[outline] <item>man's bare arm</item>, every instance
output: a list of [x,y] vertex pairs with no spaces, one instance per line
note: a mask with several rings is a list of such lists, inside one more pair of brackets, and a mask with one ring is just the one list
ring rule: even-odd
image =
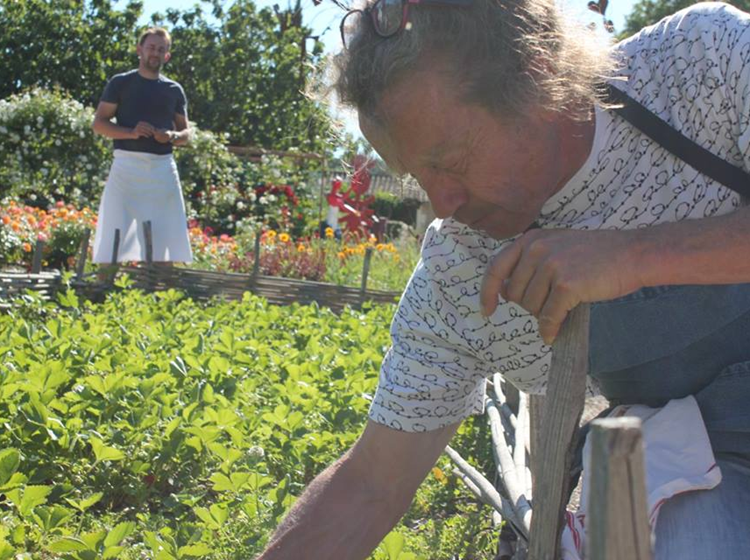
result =
[[118,140],[123,139],[136,139],[143,136],[153,136],[154,132],[154,128],[149,123],[143,122],[139,122],[134,128],[122,127],[112,122],[117,110],[117,104],[102,101],[98,105],[92,125],[92,129],[96,133],[109,138]]
[[156,129],[154,133],[154,138],[157,142],[164,143],[171,143],[176,146],[181,146],[186,144],[190,141],[191,132],[186,116],[181,114],[175,113],[173,122],[174,130]]
[[369,421],[363,434],[351,449],[316,478],[305,491],[273,535],[266,550],[257,560],[287,560],[307,558],[318,560],[364,560],[382,539],[398,522],[409,506],[417,489],[457,429],[458,423],[435,431],[420,433],[404,433]]
[[505,299],[519,304],[538,318],[541,336],[550,344],[570,309],[581,303],[614,299],[645,287],[663,285],[750,283],[750,207],[743,207],[730,214],[717,217],[689,220],[642,229],[613,231],[533,230],[525,234],[498,254],[486,273],[481,292],[482,309],[487,316],[495,310],[498,292]]

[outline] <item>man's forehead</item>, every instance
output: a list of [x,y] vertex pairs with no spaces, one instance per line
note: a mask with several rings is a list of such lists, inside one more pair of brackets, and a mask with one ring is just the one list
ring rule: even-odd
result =
[[451,81],[440,71],[419,71],[408,77],[401,80],[385,92],[378,107],[378,127],[395,141],[399,149],[407,158],[416,157],[420,164],[436,162],[448,154],[459,150],[469,142],[471,127],[464,117],[471,112],[469,107],[460,99],[456,88],[450,88]]
[[144,47],[153,45],[157,47],[164,46],[166,49],[169,46],[166,40],[163,36],[155,34],[147,36],[143,43]]

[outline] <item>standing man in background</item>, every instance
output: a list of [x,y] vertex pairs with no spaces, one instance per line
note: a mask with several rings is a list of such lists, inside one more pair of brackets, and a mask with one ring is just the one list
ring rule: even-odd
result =
[[152,223],[153,260],[157,262],[192,262],[192,255],[189,242],[184,203],[177,168],[172,154],[174,146],[187,145],[190,135],[187,114],[187,100],[183,89],[178,83],[163,76],[160,70],[170,58],[171,37],[167,30],[156,26],[143,32],[136,47],[140,65],[137,69],[117,75],[110,79],[99,102],[92,127],[95,133],[114,139],[114,159],[100,204],[93,256],[94,263],[111,263],[115,230],[121,230],[117,261],[145,261],[146,245],[142,223],[148,221]]

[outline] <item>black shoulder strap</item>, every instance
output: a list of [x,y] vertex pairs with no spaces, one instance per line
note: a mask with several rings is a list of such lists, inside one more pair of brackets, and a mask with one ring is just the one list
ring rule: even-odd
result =
[[622,108],[612,109],[619,115],[674,155],[691,166],[698,171],[750,200],[750,175],[707,150],[678,132],[665,122],[636,101],[611,84],[607,84],[607,102],[614,104],[621,104]]

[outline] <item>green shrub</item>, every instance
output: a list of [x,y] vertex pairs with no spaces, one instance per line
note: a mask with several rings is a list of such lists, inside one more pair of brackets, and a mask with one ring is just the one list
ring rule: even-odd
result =
[[0,101],[0,198],[12,196],[31,204],[46,207],[56,199],[62,198],[79,206],[91,205],[93,200],[98,200],[106,178],[111,152],[107,141],[91,131],[94,111],[71,99],[64,92],[35,89]]
[[375,193],[375,200],[372,207],[377,215],[392,220],[400,221],[408,224],[412,226],[416,225],[416,214],[417,210],[421,204],[419,200],[410,198],[402,199],[392,193],[380,191]]

